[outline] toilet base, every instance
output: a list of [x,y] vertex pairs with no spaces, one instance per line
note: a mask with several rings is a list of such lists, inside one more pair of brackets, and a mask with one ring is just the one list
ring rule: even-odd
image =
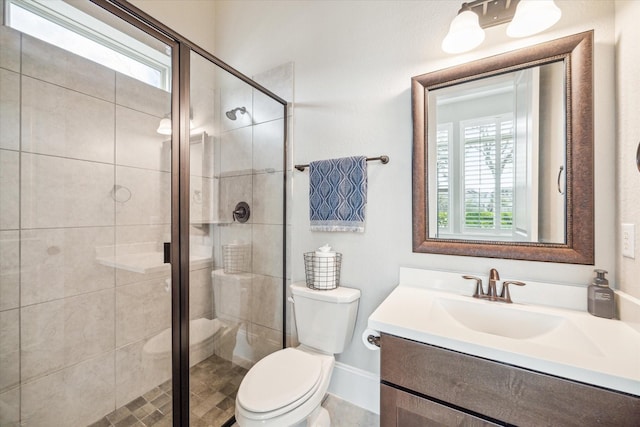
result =
[[308,418],[307,422],[308,427],[331,427],[331,421],[330,416],[328,412],[324,407],[320,406],[318,410]]
[[291,427],[331,427],[331,421],[330,416],[327,410],[321,406],[318,406],[310,416]]

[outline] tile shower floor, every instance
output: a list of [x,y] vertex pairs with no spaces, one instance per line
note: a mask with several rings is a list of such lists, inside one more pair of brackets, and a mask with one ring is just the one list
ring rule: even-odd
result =
[[[213,355],[190,369],[190,418],[192,427],[219,427],[234,414],[234,405],[236,394],[242,379],[248,370],[220,357]],[[172,427],[172,414],[171,381],[168,381],[117,409],[89,427],[140,427],[144,426],[167,427]]]

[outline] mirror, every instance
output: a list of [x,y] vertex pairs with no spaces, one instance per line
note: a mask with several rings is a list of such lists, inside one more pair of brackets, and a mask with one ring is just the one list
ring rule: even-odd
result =
[[413,150],[413,251],[418,252],[585,264],[594,264],[593,179],[592,32],[587,32],[412,78],[412,98],[414,133]]
[[565,221],[566,195],[564,179],[566,156],[565,121],[556,119],[565,117],[565,61],[556,61],[429,91],[428,98],[428,141],[436,141],[428,146],[427,163],[429,194],[433,196],[429,201],[429,237],[446,239],[544,243],[565,243]]

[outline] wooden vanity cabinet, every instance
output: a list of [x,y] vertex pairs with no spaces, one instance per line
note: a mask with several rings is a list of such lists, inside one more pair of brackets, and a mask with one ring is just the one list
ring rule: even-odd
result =
[[430,345],[416,342],[383,333],[381,339],[381,427],[446,426],[458,425],[471,426],[502,425],[535,426],[617,426],[640,426],[640,397],[633,396],[528,370]]

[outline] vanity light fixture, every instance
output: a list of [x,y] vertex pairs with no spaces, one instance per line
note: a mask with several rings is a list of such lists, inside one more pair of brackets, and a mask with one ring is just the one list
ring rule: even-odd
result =
[[526,37],[545,30],[555,24],[561,18],[561,10],[555,5],[554,0],[477,0],[469,3],[463,3],[457,15],[451,23],[449,31],[442,43],[443,51],[454,54],[466,52],[480,45],[485,38],[484,29],[509,22],[506,34],[511,37]]
[[442,43],[442,49],[448,53],[462,53],[473,49],[482,43],[485,37],[484,30],[480,27],[478,15],[469,9],[467,4],[463,4],[462,8],[451,23],[449,31]]
[[172,133],[172,124],[171,120],[168,115],[161,119],[158,127],[156,131],[158,134],[165,135],[171,135]]
[[[166,114],[160,121],[157,129],[156,130],[157,133],[163,135],[172,135],[172,127],[171,114]],[[194,127],[193,122],[193,114],[190,110],[190,117],[189,124],[191,129]]]
[[553,0],[521,0],[517,6],[515,15],[509,24],[506,31],[507,35],[514,38],[525,37],[544,31],[552,26],[560,20],[562,13]]

